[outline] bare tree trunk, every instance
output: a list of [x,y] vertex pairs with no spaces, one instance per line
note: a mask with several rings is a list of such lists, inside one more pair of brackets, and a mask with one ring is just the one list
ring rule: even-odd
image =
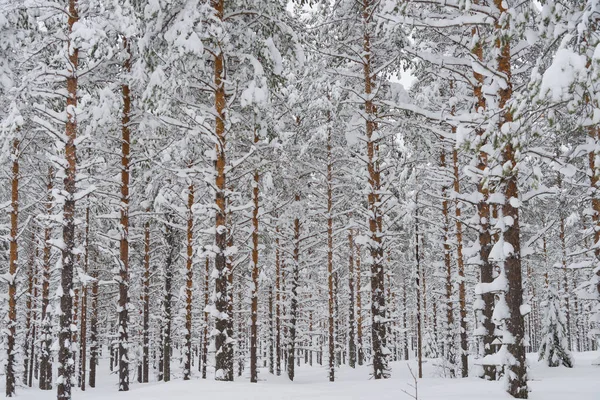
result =
[[[251,320],[250,343],[250,381],[254,383],[258,381],[257,358],[257,345],[258,327],[257,323],[258,315],[259,272],[258,260],[259,256],[259,182],[260,177],[258,169],[255,169],[254,174],[253,188],[252,195],[253,199],[252,228],[252,267],[251,276],[252,280],[251,297]],[[257,145],[259,138],[255,128],[254,139],[254,144]]]
[[10,279],[8,283],[8,323],[7,325],[8,333],[6,341],[7,351],[7,357],[5,369],[6,385],[6,397],[13,397],[15,394],[16,384],[15,355],[16,351],[15,347],[17,316],[16,303],[17,299],[16,286],[16,276],[18,265],[18,227],[19,205],[19,140],[14,138],[12,153],[11,200],[10,225],[9,264],[9,269]]
[[194,196],[194,185],[190,182],[188,189],[188,197],[187,208],[188,206],[186,245],[186,303],[185,326],[185,338],[184,363],[183,380],[189,380],[191,376],[192,344],[192,313],[193,279],[193,240],[194,218],[193,214]]
[[29,368],[29,373],[27,379],[27,385],[31,388],[33,385],[33,378],[38,376],[38,369],[39,365],[37,361],[36,349],[37,337],[37,327],[39,323],[37,310],[39,279],[39,270],[37,262],[39,255],[37,239],[37,230],[33,241],[34,244],[33,259],[32,265],[34,266],[33,288],[32,299],[33,303],[32,308],[32,324],[30,341]]
[[[58,400],[71,400],[72,381],[74,373],[73,353],[71,349],[71,328],[73,316],[73,300],[71,294],[73,290],[73,273],[76,254],[75,250],[76,172],[77,163],[76,150],[77,124],[75,112],[77,101],[78,77],[77,73],[78,65],[78,49],[73,42],[69,39],[68,48],[69,60],[67,70],[67,77],[66,81],[67,91],[66,111],[67,119],[65,128],[66,132],[65,155],[66,161],[63,180],[65,195],[63,206],[63,238],[61,282],[60,311],[60,329],[58,337],[59,342],[58,363],[57,396]],[[73,31],[73,27],[79,20],[77,0],[69,0],[68,24],[69,38]]]
[[[442,205],[444,241],[443,247],[444,251],[445,279],[445,294],[446,316],[446,325],[444,335],[445,336],[444,343],[444,355],[450,377],[455,378],[455,366],[456,362],[454,328],[454,307],[452,299],[453,293],[452,268],[449,232],[450,225],[449,218],[449,213],[448,196],[447,194],[448,188],[445,184],[442,188]],[[447,168],[445,150],[443,147],[440,154],[440,167],[444,176]],[[424,311],[427,312],[426,308]]]
[[[290,314],[289,323],[289,338],[287,360],[287,370],[289,379],[293,382],[295,375],[295,348],[298,313],[298,305],[297,290],[299,283],[299,276],[300,230],[301,226],[299,214],[297,214],[294,220],[293,260],[291,282]],[[299,208],[300,196],[297,192],[295,196],[295,202]],[[299,213],[298,208],[296,213]]]
[[[418,370],[418,377],[422,378],[423,375],[422,370],[423,359],[422,348],[422,324],[421,295],[422,297],[420,279],[422,275],[420,259],[419,243],[420,239],[419,234],[419,230],[418,209],[417,209],[415,221],[415,256],[417,272],[416,273],[416,296],[417,308],[416,312],[417,326],[417,348]],[[416,202],[418,208],[418,199]]]
[[[129,391],[129,365],[128,346],[129,334],[128,330],[129,284],[129,200],[130,162],[130,129],[131,97],[129,84],[122,84],[123,107],[121,128],[122,132],[121,175],[121,194],[120,227],[121,231],[120,248],[119,283],[119,308],[118,315],[119,327],[118,331],[119,339],[119,391]],[[122,37],[123,45],[127,55],[123,67],[126,73],[131,72],[131,53],[128,38]]]
[[165,277],[164,288],[163,311],[162,344],[162,377],[165,382],[170,381],[171,343],[171,329],[172,309],[171,305],[172,299],[172,289],[174,254],[176,252],[175,245],[176,238],[170,225],[168,222],[165,226],[165,238],[168,246],[167,253],[167,257],[165,261]]
[[96,258],[96,252],[93,257],[94,264],[92,270],[91,275],[94,280],[92,281],[91,294],[90,337],[90,349],[89,372],[89,385],[92,389],[96,387],[96,374],[99,354],[98,331],[98,305],[99,285],[98,281],[99,277],[98,268],[98,264]]
[[[151,237],[150,224],[150,220],[147,220],[144,225],[144,269],[142,287],[143,311],[142,354],[142,383],[148,383],[149,379],[149,363],[150,341],[150,264],[151,260],[150,253]],[[150,208],[145,211],[149,212]]]
[[[508,352],[514,359],[508,366],[508,393],[516,398],[528,398],[526,362],[524,342],[524,320],[521,311],[523,300],[519,220],[519,210],[518,173],[513,142],[508,138],[502,150],[502,163],[504,172],[502,180],[505,202],[502,207],[503,220],[511,219],[512,223],[507,225],[503,234],[505,243],[512,247],[512,251],[504,261],[504,267],[508,284],[508,289],[506,293],[506,301],[511,315],[506,322],[506,329],[512,340],[506,344]],[[506,87],[499,89],[499,107],[501,111],[498,129],[502,133],[504,124],[513,122],[512,111],[504,109],[512,96],[511,49],[510,41],[512,37],[507,33],[509,20],[506,8],[506,3],[501,0],[494,0],[494,4],[500,12],[500,16],[495,25],[496,33],[499,38],[496,43],[499,54],[497,59],[499,72],[506,78]],[[504,21],[503,26],[498,21]]]
[[[480,199],[477,205],[479,224],[478,234],[479,250],[480,283],[485,284],[493,282],[493,266],[489,259],[489,255],[491,251],[490,216],[490,209],[488,201],[489,195],[488,183],[485,179],[483,173],[488,166],[487,153],[479,149],[478,154],[477,167],[481,175],[477,187]],[[478,311],[477,319],[484,331],[482,335],[479,357],[483,358],[494,353],[493,348],[495,325],[492,320],[494,304],[494,293],[482,293],[483,308]],[[483,112],[486,107],[486,100],[483,92],[484,76],[474,70],[473,75],[477,83],[474,86],[473,93],[477,101],[475,106],[477,112]],[[483,365],[483,379],[496,380],[496,367],[492,365]],[[476,41],[472,51],[479,61],[483,61],[483,46],[481,41]],[[481,33],[478,27],[473,27],[471,36],[481,38]],[[484,130],[479,128],[476,132],[478,137],[483,139]],[[474,0],[474,4],[479,4],[479,0]],[[485,140],[481,140],[481,146],[485,144]]]
[[275,347],[274,338],[274,325],[273,302],[273,289],[272,284],[269,288],[269,305],[268,303],[269,311],[269,373],[274,375],[274,345]]
[[361,249],[359,244],[356,244],[355,249],[356,247],[356,311],[357,319],[356,323],[357,327],[357,361],[359,366],[362,366],[364,362],[363,333],[362,293],[361,294],[362,285],[361,280],[362,276],[361,261]]
[[407,279],[403,271],[402,277],[402,281],[403,287],[402,293],[403,317],[402,315],[403,323],[403,360],[409,360],[409,347],[408,328],[408,324],[407,320],[408,316],[407,309],[408,311],[408,303],[407,294],[408,290]]
[[[327,268],[328,290],[328,339],[329,361],[329,381],[332,382],[335,380],[335,362],[334,355],[335,350],[334,329],[334,288],[333,265],[333,217],[332,213],[333,201],[333,191],[332,184],[333,174],[331,136],[331,128],[327,128],[327,174],[326,178],[327,192]],[[328,120],[331,120],[329,113],[328,114]]]
[[[461,377],[468,377],[468,352],[467,329],[465,276],[463,252],[463,231],[462,227],[460,202],[456,198],[455,203],[456,229],[457,251],[458,281],[459,303],[460,333],[459,332],[461,352],[460,356],[461,360]],[[460,180],[458,160],[458,151],[454,147],[453,152],[454,190],[455,194],[460,194]]]
[[354,275],[354,245],[353,230],[349,229],[348,233],[349,251],[348,287],[348,293],[349,297],[348,304],[348,313],[349,345],[348,349],[349,355],[349,366],[354,369],[356,365],[356,354],[355,331],[355,298]]
[[275,341],[276,353],[276,375],[281,376],[281,356],[282,358],[281,349],[281,273],[280,248],[279,227],[276,227],[275,250],[275,270],[276,278],[275,285],[276,297],[275,301],[276,313],[276,319],[275,323],[276,327]]
[[386,344],[386,330],[385,326],[386,310],[385,298],[382,232],[382,217],[380,208],[381,196],[381,177],[377,151],[376,124],[375,119],[377,118],[374,104],[371,96],[375,80],[371,63],[371,36],[373,8],[377,4],[372,0],[363,0],[362,18],[364,27],[363,38],[363,58],[364,86],[366,97],[365,104],[366,124],[368,181],[370,189],[368,196],[369,220],[370,239],[369,244],[369,249],[372,261],[371,268],[371,305],[372,321],[371,325],[373,358],[373,378],[378,379],[389,377],[388,360],[385,352]]
[[[229,300],[230,296],[228,292],[229,280],[226,256],[227,244],[227,222],[226,199],[225,195],[226,185],[225,167],[226,163],[225,143],[225,113],[226,103],[224,81],[225,71],[223,54],[219,48],[214,55],[215,110],[217,115],[215,123],[216,155],[215,167],[216,171],[215,199],[216,211],[216,241],[217,252],[215,256],[215,267],[217,274],[215,281],[215,290],[217,294],[215,304],[217,314],[215,320],[216,373],[214,377],[218,380],[233,380],[233,366],[231,338],[228,337],[229,320],[232,317],[229,312]],[[211,0],[211,4],[218,20],[222,21],[224,14],[224,0]]]
[[35,272],[36,253],[34,250],[36,237],[35,230],[34,230],[31,237],[32,247],[27,273],[27,279],[28,283],[26,305],[25,330],[24,351],[24,358],[23,383],[30,387],[29,378],[30,369],[29,369],[32,352],[34,348],[34,341],[32,341],[32,330],[33,326],[32,322],[34,282],[36,271]]
[[[203,338],[202,361],[202,379],[206,379],[207,368],[208,346],[208,334],[209,314],[207,311],[204,311],[204,318]],[[210,260],[207,256],[205,261],[204,282],[204,310],[208,307],[209,303],[209,292],[210,270],[209,271],[210,264]]]
[[[85,391],[86,387],[87,339],[87,291],[88,293],[87,283],[84,282],[82,287],[81,304],[80,333],[80,343],[79,366],[79,385],[82,391]],[[83,270],[87,274],[89,270],[89,205],[86,209],[86,217],[84,257]]]
[[[52,228],[48,221],[44,229],[43,260],[42,262],[41,313],[40,357],[40,364],[39,387],[42,390],[52,390],[52,370],[51,357],[52,331],[52,320],[49,305],[49,292],[50,270],[51,246],[49,242],[51,238]],[[45,205],[46,217],[48,217],[52,214],[53,200],[52,192],[53,188],[54,172],[52,167],[48,167],[48,180],[46,186],[46,201]]]

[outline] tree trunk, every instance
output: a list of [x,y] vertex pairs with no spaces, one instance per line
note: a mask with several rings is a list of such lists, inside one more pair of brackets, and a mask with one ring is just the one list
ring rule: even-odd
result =
[[190,182],[188,189],[188,197],[187,208],[188,206],[186,245],[186,287],[185,330],[184,368],[183,375],[183,380],[189,380],[191,376],[192,344],[192,307],[193,285],[193,240],[194,218],[193,214],[194,196],[194,185]]
[[361,293],[362,285],[361,280],[362,276],[361,261],[361,248],[359,244],[356,244],[355,249],[356,247],[356,314],[357,336],[357,361],[359,366],[362,366],[365,360],[363,359],[365,358],[363,344],[363,324],[362,301],[362,291]]
[[[444,356],[447,363],[446,367],[451,378],[455,378],[455,366],[456,362],[455,345],[455,338],[454,334],[455,330],[454,321],[454,307],[452,299],[453,293],[452,268],[449,232],[450,224],[449,219],[448,188],[445,183],[442,189],[442,205],[444,241],[443,247],[444,251],[445,283],[446,325],[444,335],[445,335],[444,344]],[[447,166],[446,161],[445,149],[442,148],[440,155],[440,167],[443,175],[445,175]],[[427,313],[426,308],[423,312]]]
[[209,298],[210,264],[210,260],[207,256],[205,261],[204,282],[204,319],[203,338],[202,361],[202,379],[206,379],[207,366],[208,348],[208,334],[209,314],[206,310],[209,304]]
[[[86,387],[87,337],[87,291],[88,293],[87,283],[84,282],[82,287],[81,304],[80,333],[80,343],[79,366],[79,385],[82,391],[85,391]],[[84,258],[83,269],[85,274],[87,274],[89,270],[89,205],[86,209],[86,216]]]
[[89,385],[92,389],[96,387],[96,374],[99,355],[98,330],[98,309],[99,281],[98,264],[96,258],[96,253],[94,253],[94,264],[92,270],[91,275],[94,280],[92,281],[91,294],[90,330],[90,349],[89,372]]
[[[63,239],[60,306],[60,329],[58,337],[59,344],[58,361],[57,396],[58,400],[70,400],[72,383],[74,372],[73,354],[71,348],[71,328],[73,316],[73,301],[72,297],[73,285],[73,273],[76,254],[75,250],[76,172],[77,163],[76,150],[77,124],[75,112],[77,101],[78,77],[77,73],[78,63],[78,49],[70,39],[68,45],[68,62],[66,83],[67,91],[66,111],[67,119],[65,128],[66,132],[64,177],[63,181],[65,196],[63,206]],[[77,0],[69,0],[68,25],[69,36],[73,31],[73,27],[79,20]]]
[[273,302],[273,289],[272,284],[269,288],[269,301],[268,305],[269,309],[269,373],[274,375],[274,353],[275,355],[274,348],[275,345],[274,340],[274,325]]
[[287,370],[289,379],[293,382],[295,374],[295,348],[298,313],[298,305],[297,290],[299,283],[299,276],[300,230],[301,226],[299,214],[300,210],[298,209],[300,200],[300,196],[297,192],[295,196],[296,208],[297,215],[294,220],[293,261],[292,270],[290,308],[289,329],[289,338],[287,360]]
[[[121,194],[120,227],[121,231],[120,248],[119,283],[119,304],[118,317],[119,327],[118,331],[119,339],[119,391],[129,391],[129,375],[128,336],[129,280],[129,199],[130,163],[130,129],[131,97],[129,85],[123,83],[122,88],[123,107],[121,128],[122,132],[121,175]],[[127,55],[123,68],[126,73],[131,72],[131,53],[128,38],[122,37],[123,45]]]
[[15,354],[17,314],[16,305],[17,298],[16,287],[16,276],[18,265],[18,226],[19,204],[19,139],[14,139],[13,143],[12,160],[11,193],[10,232],[9,257],[9,269],[10,279],[8,283],[8,322],[7,326],[8,334],[6,339],[7,353],[7,357],[5,369],[6,385],[6,397],[14,397],[16,387]]
[[[252,187],[253,206],[252,219],[252,268],[251,275],[252,279],[251,296],[251,316],[250,339],[250,381],[254,383],[258,381],[257,348],[258,324],[257,326],[258,312],[259,274],[258,258],[259,254],[259,178],[260,178],[258,169],[254,170],[254,179]],[[259,138],[255,128],[254,139],[254,144],[257,145]]]
[[355,298],[354,275],[354,245],[353,230],[349,229],[348,233],[349,251],[348,289],[349,298],[348,303],[348,310],[349,348],[348,346],[349,358],[348,362],[351,368],[355,368],[356,364],[356,354],[355,331]]
[[372,0],[363,0],[363,6],[362,15],[364,27],[363,38],[363,58],[364,86],[366,97],[364,105],[366,118],[367,158],[368,181],[370,190],[368,195],[369,223],[370,236],[369,247],[371,258],[371,305],[372,321],[371,325],[373,358],[373,378],[378,379],[389,377],[388,361],[386,351],[386,331],[385,326],[386,312],[384,282],[383,248],[382,237],[382,217],[380,208],[381,196],[381,178],[377,150],[377,138],[374,134],[376,129],[376,117],[375,106],[371,96],[375,79],[372,71],[371,58],[371,36],[373,8],[376,3]]
[[[477,185],[480,200],[477,205],[479,224],[478,234],[479,250],[480,283],[487,284],[493,282],[493,265],[488,258],[491,251],[490,216],[490,209],[488,201],[489,195],[488,183],[484,177],[484,172],[488,165],[487,153],[479,149],[478,153],[477,168],[480,172],[481,176]],[[492,320],[494,304],[494,293],[483,293],[480,295],[484,306],[477,313],[477,322],[484,331],[481,336],[481,343],[478,356],[482,358],[494,353],[493,348],[495,325]],[[474,96],[477,100],[475,107],[477,112],[483,112],[486,107],[486,100],[483,92],[484,76],[473,70],[473,75],[476,82],[473,91]],[[483,379],[496,380],[496,367],[492,365],[483,365]],[[483,61],[483,44],[480,40],[475,42],[472,52],[479,61]],[[476,133],[480,139],[480,148],[485,144],[483,129],[477,129]],[[481,38],[481,33],[479,27],[473,27],[471,36]],[[475,0],[473,4],[479,4],[479,0]]]
[[281,349],[281,273],[280,250],[279,227],[276,227],[275,250],[275,272],[276,278],[275,292],[276,297],[275,301],[276,313],[275,317],[276,319],[275,323],[276,327],[275,341],[276,353],[276,375],[281,376],[281,356],[282,358]]
[[174,255],[176,251],[175,246],[176,239],[171,227],[168,222],[165,226],[165,238],[168,246],[167,255],[165,262],[165,272],[164,291],[163,308],[162,347],[162,375],[164,381],[166,382],[170,381],[171,342],[171,330],[172,310],[171,306],[172,298],[173,262]]
[[[421,290],[421,284],[420,280],[422,273],[421,269],[419,245],[420,238],[419,235],[419,231],[418,208],[417,208],[415,223],[415,256],[417,272],[416,273],[416,296],[417,308],[416,312],[417,326],[417,348],[418,370],[418,378],[423,378],[422,366],[423,362],[422,345],[422,321],[421,298],[422,295]],[[418,207],[418,197],[416,203]]]
[[[506,299],[510,315],[506,323],[506,329],[511,340],[505,344],[509,353],[514,359],[508,366],[508,393],[517,398],[528,398],[526,362],[524,342],[524,320],[521,311],[523,300],[521,261],[520,243],[518,174],[513,143],[509,138],[504,144],[502,151],[502,163],[504,171],[502,182],[505,201],[502,207],[502,216],[505,221],[509,219],[513,223],[508,224],[503,232],[504,242],[512,247],[512,252],[505,258],[504,267],[508,284]],[[497,60],[498,64],[498,70],[506,79],[506,86],[498,90],[499,98],[499,107],[501,111],[498,129],[502,133],[504,124],[509,124],[513,122],[512,110],[505,109],[512,96],[511,54],[511,36],[508,32],[510,21],[506,8],[506,3],[501,0],[494,0],[494,4],[500,12],[500,19],[505,25],[496,22],[496,33],[499,37],[495,43],[499,53]]]
[[[52,320],[50,307],[49,294],[51,250],[51,246],[49,242],[51,238],[52,228],[50,223],[46,222],[44,230],[43,258],[42,262],[41,315],[40,356],[40,363],[39,386],[41,390],[52,390],[52,371],[51,356],[52,334]],[[53,198],[53,188],[54,172],[52,167],[48,167],[48,180],[46,186],[46,201],[45,205],[46,217],[52,216]]]
[[[327,128],[327,174],[326,178],[327,192],[327,268],[328,290],[328,339],[329,361],[329,381],[332,382],[335,380],[335,361],[334,357],[335,348],[334,331],[334,288],[333,265],[333,214],[332,216],[333,198],[332,182],[333,174],[331,136],[331,128]],[[332,119],[328,112],[328,120]]]
[[[150,341],[150,264],[151,260],[150,253],[151,238],[150,223],[148,219],[144,225],[144,269],[142,286],[143,312],[142,353],[142,383],[148,383],[149,379],[149,363]],[[150,208],[145,211],[150,213]]]
[[35,230],[34,230],[31,237],[32,247],[27,273],[27,278],[28,286],[27,290],[26,309],[25,326],[24,355],[23,383],[30,387],[29,378],[30,369],[29,368],[32,357],[32,353],[34,348],[34,341],[32,337],[32,330],[33,326],[32,321],[33,303],[34,299],[33,295],[34,287],[34,281],[36,273],[35,269],[36,253],[34,250],[35,246]]
[[[228,292],[229,280],[226,256],[227,246],[227,222],[226,199],[225,195],[226,185],[225,167],[226,163],[225,143],[225,113],[226,103],[224,82],[225,72],[223,52],[217,47],[214,57],[215,110],[217,116],[215,121],[216,157],[215,167],[216,171],[215,194],[216,216],[215,220],[216,226],[215,242],[217,249],[215,256],[215,267],[217,274],[215,281],[215,290],[216,294],[215,305],[216,310],[215,325],[215,345],[216,353],[215,358],[216,368],[215,379],[220,380],[233,380],[232,338],[228,337],[229,320],[231,317],[228,305],[230,296]],[[222,21],[224,16],[224,0],[211,0],[211,4],[218,20]]]
[[[460,202],[456,198],[455,203],[456,229],[457,251],[458,281],[460,331],[460,342],[461,352],[460,356],[461,362],[461,377],[468,377],[468,350],[467,329],[465,275],[464,267],[463,248],[463,231],[462,227]],[[454,147],[453,153],[454,189],[455,195],[460,194],[460,180],[458,160],[458,151]]]

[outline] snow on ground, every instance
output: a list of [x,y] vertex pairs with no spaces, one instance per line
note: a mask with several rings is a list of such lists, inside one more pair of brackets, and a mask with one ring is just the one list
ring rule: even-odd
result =
[[[333,383],[328,382],[326,368],[319,366],[302,366],[296,368],[296,379],[292,384],[285,376],[274,377],[265,369],[261,369],[258,384],[251,384],[245,376],[234,382],[217,382],[212,379],[202,380],[196,377],[189,381],[182,381],[179,376],[169,383],[155,382],[144,384],[132,383],[130,392],[117,392],[117,375],[110,376],[106,364],[99,367],[98,388],[84,391],[74,390],[73,400],[196,400],[309,400],[411,400],[402,390],[415,393],[409,386],[412,382],[407,363],[416,373],[416,363],[412,360],[392,363],[392,379],[376,381],[368,379],[370,370],[366,365],[354,370],[346,366],[338,370],[338,380]],[[600,367],[591,363],[598,358],[598,353],[575,353],[575,367],[571,369],[562,367],[549,368],[537,362],[537,354],[529,354],[530,370],[530,400],[600,400]],[[476,378],[450,379],[437,377],[436,368],[431,361],[424,365],[424,378],[418,381],[419,400],[501,400],[512,399],[504,391],[502,382],[487,382]],[[57,398],[55,391],[43,392],[37,389],[19,388],[17,394],[22,400],[48,400]]]

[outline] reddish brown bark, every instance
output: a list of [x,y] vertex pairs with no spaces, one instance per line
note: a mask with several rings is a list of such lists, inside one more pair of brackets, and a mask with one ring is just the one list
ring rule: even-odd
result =
[[385,351],[386,345],[386,330],[385,326],[386,312],[384,281],[384,276],[382,232],[382,217],[380,208],[381,196],[381,176],[378,158],[378,148],[376,134],[376,111],[372,96],[375,78],[372,66],[371,40],[374,8],[376,4],[373,0],[363,0],[362,8],[363,36],[363,73],[365,98],[364,105],[366,121],[367,166],[369,189],[368,200],[370,237],[369,248],[372,261],[371,268],[371,304],[372,322],[371,326],[373,362],[373,378],[378,379],[389,377],[387,355]]
[[[123,104],[121,124],[122,137],[121,160],[121,200],[120,221],[121,237],[120,241],[119,292],[118,322],[119,348],[118,352],[119,356],[119,391],[129,391],[129,367],[128,344],[129,337],[128,324],[129,316],[128,312],[129,294],[129,209],[130,158],[131,129],[130,131],[131,115],[131,96],[129,84],[121,84]],[[126,58],[123,65],[123,69],[128,74],[131,70],[131,52],[127,37],[122,37],[123,45],[126,52]]]
[[[512,247],[512,252],[505,258],[504,267],[508,284],[508,289],[506,293],[506,301],[511,315],[506,322],[506,328],[512,339],[510,343],[506,344],[508,352],[514,357],[514,361],[508,365],[508,393],[516,398],[528,399],[527,377],[524,340],[524,320],[521,310],[523,299],[520,241],[519,216],[519,207],[518,175],[513,140],[507,139],[502,150],[502,160],[504,172],[502,183],[505,201],[502,207],[503,220],[511,219],[513,223],[508,223],[503,235],[504,241]],[[500,20],[505,26],[496,21],[496,48],[500,51],[497,59],[498,71],[506,78],[506,86],[498,90],[500,114],[498,130],[502,132],[505,125],[513,122],[513,116],[508,104],[512,96],[511,51],[511,36],[506,32],[509,28],[510,20],[507,13],[506,4],[503,0],[494,0],[494,4],[500,12]]]

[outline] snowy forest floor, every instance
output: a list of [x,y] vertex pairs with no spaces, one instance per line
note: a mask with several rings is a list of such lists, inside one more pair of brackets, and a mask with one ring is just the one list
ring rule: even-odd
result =
[[[170,383],[156,382],[141,385],[133,381],[129,392],[117,392],[117,375],[110,376],[104,359],[99,368],[98,385],[96,389],[88,389],[84,392],[74,389],[73,400],[168,400],[172,399],[241,400],[291,400],[312,399],[335,400],[410,400],[410,396],[401,391],[405,390],[412,394],[414,390],[408,385],[412,383],[408,365],[416,372],[415,360],[391,363],[392,379],[377,381],[369,379],[370,368],[366,366],[356,368],[342,367],[337,372],[337,380],[333,383],[328,382],[326,368],[319,366],[302,366],[296,368],[296,380],[292,383],[284,376],[276,377],[269,374],[267,369],[261,369],[258,384],[251,384],[245,376],[232,383],[217,382],[212,379],[203,380],[195,377],[190,381],[182,381],[175,370],[174,379]],[[575,368],[549,368],[537,362],[537,354],[528,354],[529,370],[530,400],[562,400],[567,399],[600,400],[600,366],[591,365],[593,361],[598,359],[598,352],[574,353]],[[428,360],[424,365],[424,378],[418,381],[419,400],[491,400],[512,399],[503,389],[503,382],[486,382],[476,378],[452,379],[439,377],[439,371],[435,366],[435,360]],[[17,392],[17,397],[26,400],[48,400],[57,398],[55,390],[43,392],[38,389],[20,387]]]

